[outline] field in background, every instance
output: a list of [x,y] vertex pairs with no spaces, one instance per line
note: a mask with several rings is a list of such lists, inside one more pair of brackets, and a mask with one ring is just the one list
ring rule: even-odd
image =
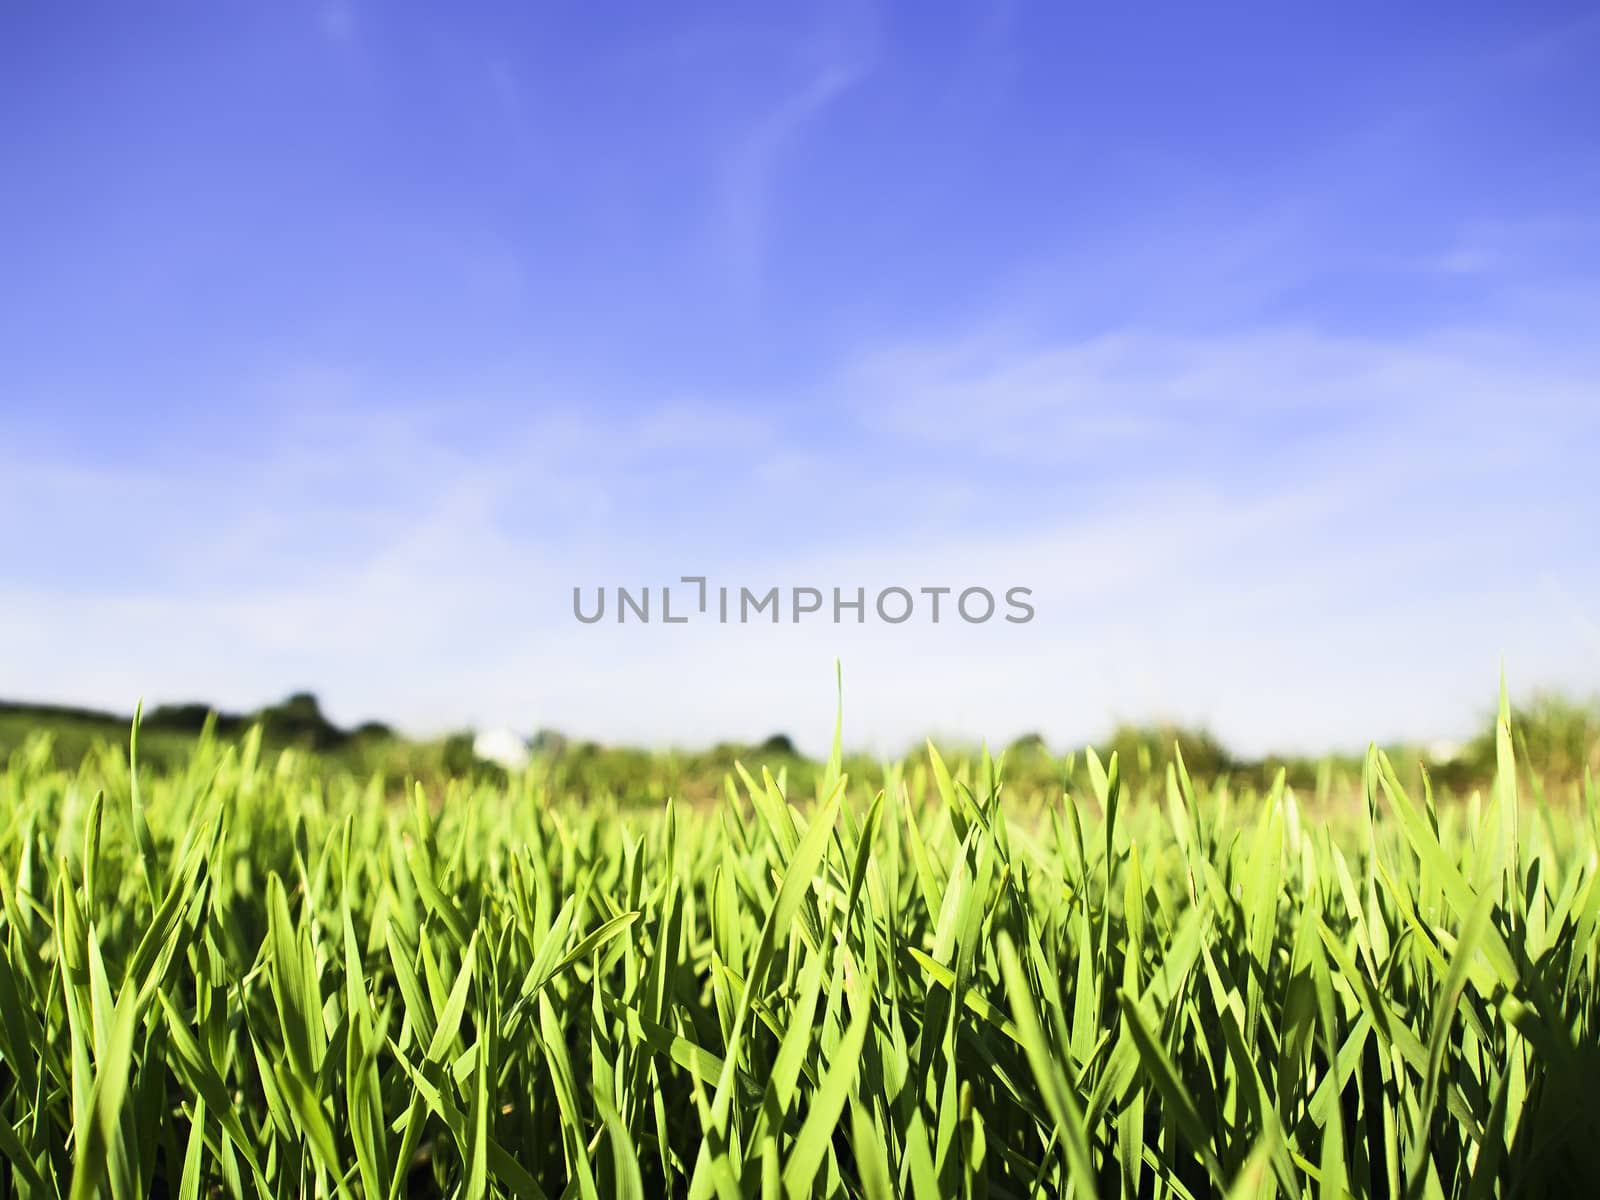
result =
[[394,779],[361,777],[323,753],[265,748],[260,726],[171,744],[160,765],[132,771],[120,749],[92,749],[80,765],[39,737],[14,750],[0,781],[0,1148],[18,1196],[797,1196],[1262,1195],[1451,1196],[1578,1194],[1600,1174],[1600,997],[1598,993],[1600,798],[1579,761],[1554,770],[1558,785],[1516,768],[1512,713],[1503,705],[1489,749],[1499,773],[1481,792],[1437,802],[1430,782],[1377,752],[1346,766],[1356,803],[1318,810],[1315,791],[1222,764],[1211,770],[1147,744],[1030,767],[1026,745],[1005,758],[922,756],[853,782],[843,759],[725,775],[718,804],[659,805],[550,761],[511,778],[477,769],[419,787],[396,805]]
[[[509,772],[476,756],[470,730],[424,740],[409,739],[376,720],[345,729],[325,717],[315,697],[302,693],[249,714],[225,714],[199,703],[157,707],[143,713],[141,757],[146,766],[168,771],[183,769],[203,737],[238,748],[253,729],[264,754],[290,749],[311,757],[322,775],[352,775],[363,783],[380,774],[390,795],[405,799],[414,781],[436,793],[453,780],[506,784]],[[720,803],[737,764],[784,775],[802,794],[814,794],[828,763],[799,754],[790,738],[780,732],[757,744],[722,743],[708,748],[664,751],[605,745],[544,729],[530,736],[533,766],[546,790],[570,799],[603,804],[658,806],[670,798],[686,804]],[[1122,725],[1092,746],[1102,761],[1117,753],[1127,771],[1141,778],[1155,775],[1176,747],[1193,775],[1215,785],[1266,791],[1281,773],[1307,804],[1360,802],[1364,754],[1244,757],[1204,730],[1158,725]],[[1583,702],[1545,694],[1512,711],[1518,755],[1553,797],[1569,797],[1588,773],[1600,775],[1600,699]],[[0,701],[0,765],[19,751],[74,769],[88,758],[125,759],[130,718],[99,710]],[[1388,744],[1382,747],[1406,782],[1419,787],[1424,766],[1436,793],[1458,797],[1492,786],[1496,760],[1495,716],[1490,711],[1478,732],[1453,745]],[[1000,749],[1011,794],[1092,790],[1087,759],[1079,746],[1051,746],[1034,734]],[[886,783],[885,764],[867,755],[847,755],[842,767],[857,784],[875,790]],[[939,745],[949,759],[978,756],[980,748]],[[924,756],[920,747],[907,750],[908,769],[914,772]]]

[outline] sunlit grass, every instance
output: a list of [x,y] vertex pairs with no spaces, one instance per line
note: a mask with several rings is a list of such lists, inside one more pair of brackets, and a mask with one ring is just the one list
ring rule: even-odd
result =
[[257,742],[202,744],[180,769],[140,774],[107,755],[62,771],[44,753],[20,752],[0,778],[0,1145],[17,1196],[645,1196],[1416,1195],[1582,1194],[1599,1177],[1596,814],[1592,782],[1576,804],[1521,803],[1503,704],[1497,785],[1484,797],[1438,805],[1374,751],[1365,766],[1365,802],[1339,814],[1307,807],[1282,783],[1260,795],[1190,779],[1181,758],[1124,781],[1120,759],[1089,756],[1087,794],[1009,794],[990,759],[889,768],[883,790],[851,787],[836,751],[812,796],[787,798],[784,780],[736,773],[721,806],[653,810],[570,803],[534,771],[506,786],[462,783],[406,806],[292,752],[264,761]]

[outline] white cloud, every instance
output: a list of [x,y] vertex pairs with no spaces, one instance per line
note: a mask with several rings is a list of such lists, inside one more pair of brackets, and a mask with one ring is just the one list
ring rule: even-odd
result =
[[807,126],[820,119],[827,109],[864,76],[867,67],[855,59],[839,59],[813,74],[802,87],[791,93],[742,132],[722,157],[718,182],[719,202],[717,213],[729,272],[736,287],[748,297],[757,291],[768,242],[771,212],[784,158],[800,139]]
[[[1600,588],[1582,511],[1562,488],[1596,445],[1595,374],[1584,357],[1466,333],[1387,343],[1272,330],[1201,341],[1137,331],[1080,344],[955,343],[953,349],[904,346],[866,357],[844,375],[866,431],[817,413],[817,431],[697,401],[656,406],[621,424],[581,410],[550,410],[475,432],[447,408],[361,401],[374,385],[336,372],[295,373],[311,403],[236,457],[172,479],[150,464],[97,473],[43,461],[6,478],[0,500],[47,499],[58,531],[75,503],[87,532],[112,504],[147,554],[139,569],[85,580],[16,570],[0,588],[0,692],[108,705],[196,697],[247,708],[301,687],[318,690],[339,719],[389,718],[411,729],[546,723],[586,736],[696,744],[785,730],[815,750],[831,728],[833,657],[844,658],[850,740],[890,751],[931,729],[1003,740],[1035,728],[1065,745],[1099,734],[1113,716],[1204,721],[1245,750],[1463,734],[1482,710],[1503,655],[1515,685],[1585,687],[1600,663],[1592,616],[1575,600]],[[660,585],[701,570],[734,587],[1031,586],[1039,615],[1031,625],[581,626],[570,617],[571,586]],[[717,506],[745,504],[789,532],[735,543],[708,535]],[[1066,503],[1047,483],[1054,468],[1081,473],[1094,466],[1093,501]],[[656,519],[667,488],[691,482],[682,521]],[[996,486],[1021,489],[1004,518],[982,522]],[[930,470],[919,448],[946,446],[962,468]],[[885,513],[936,513],[919,525]]]
[[996,455],[1049,462],[1129,453],[1264,450],[1275,455],[1347,453],[1351,437],[1395,439],[1438,434],[1471,456],[1533,438],[1544,440],[1600,401],[1600,364],[1592,353],[1473,329],[1399,340],[1330,335],[1301,327],[1202,338],[1133,331],[1044,345],[994,339],[894,346],[862,357],[848,373],[847,386],[868,424],[886,431]]

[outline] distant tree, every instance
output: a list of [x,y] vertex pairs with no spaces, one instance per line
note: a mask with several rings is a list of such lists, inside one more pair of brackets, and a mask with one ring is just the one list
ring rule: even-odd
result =
[[199,733],[214,710],[208,705],[196,702],[182,704],[160,705],[143,714],[142,727],[151,730],[164,730],[195,734]]
[[568,747],[568,738],[563,734],[553,729],[539,729],[531,740],[530,749],[535,756],[547,758],[561,756]]
[[1207,731],[1168,725],[1146,726],[1125,726],[1115,731],[1105,753],[1117,752],[1125,770],[1144,770],[1146,762],[1159,765],[1171,759],[1175,745],[1180,750],[1186,767],[1192,775],[1210,777],[1227,770],[1234,765],[1233,757],[1217,738]]
[[[1551,693],[1533,696],[1525,705],[1514,705],[1511,715],[1514,745],[1520,767],[1525,767],[1558,780],[1581,780],[1585,772],[1600,773],[1600,699],[1577,701]],[[1471,775],[1492,779],[1496,762],[1496,716],[1487,717],[1484,728],[1456,757]]]
[[290,696],[282,703],[262,709],[257,715],[266,737],[271,741],[295,745],[314,750],[328,750],[340,747],[349,740],[349,735],[325,718],[315,695],[301,691]]
[[467,731],[446,736],[441,746],[441,768],[447,775],[464,777],[472,775],[480,763],[474,749],[474,735]]

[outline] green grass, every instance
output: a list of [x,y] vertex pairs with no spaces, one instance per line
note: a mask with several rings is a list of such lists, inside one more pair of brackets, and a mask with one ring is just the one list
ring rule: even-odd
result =
[[1592,782],[1553,798],[1517,773],[1504,701],[1489,792],[1446,804],[1371,753],[1354,807],[1320,807],[1281,783],[1261,790],[1190,776],[1183,765],[1083,758],[1084,789],[1010,789],[989,758],[889,767],[878,790],[849,784],[836,751],[807,796],[786,796],[787,779],[734,774],[721,805],[658,809],[576,802],[537,770],[501,785],[478,779],[395,806],[380,778],[366,784],[295,751],[264,756],[258,737],[202,742],[178,765],[138,771],[110,752],[63,770],[40,740],[15,753],[0,779],[0,1145],[15,1196],[855,1196],[1580,1195],[1600,1176],[1597,799]]

